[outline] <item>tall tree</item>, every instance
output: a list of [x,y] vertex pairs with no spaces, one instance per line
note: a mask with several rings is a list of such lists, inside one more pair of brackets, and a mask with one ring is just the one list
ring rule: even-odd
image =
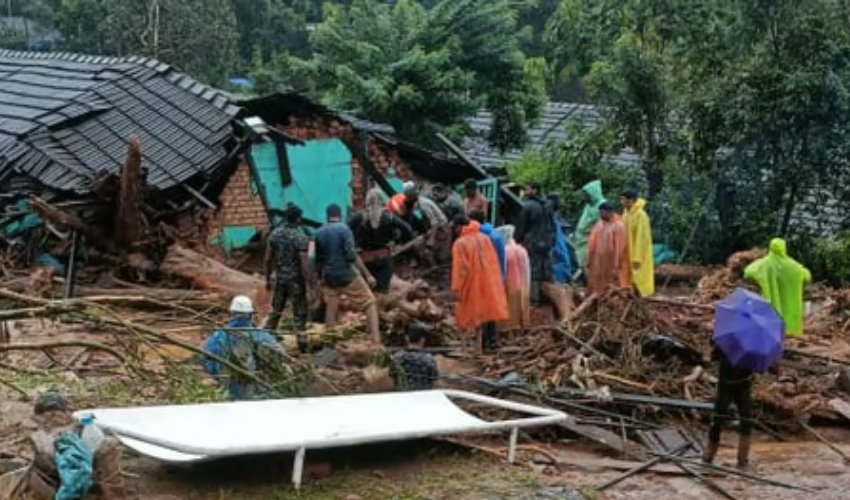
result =
[[57,28],[63,35],[65,44],[63,50],[80,53],[97,54],[105,54],[110,52],[105,43],[105,24],[107,13],[105,0],[63,0],[56,13]]
[[157,58],[175,66],[205,82],[219,85],[226,82],[237,61],[237,44],[236,21],[231,0],[111,0],[106,3],[106,45],[111,52],[121,55],[134,54]]
[[483,106],[493,111],[493,125],[489,140],[504,150],[524,144],[526,124],[538,117],[546,91],[536,72],[527,71],[529,65],[519,46],[514,12],[507,0],[443,0],[429,10],[414,0],[400,0],[393,4],[370,0],[354,0],[350,7],[326,3],[324,19],[310,38],[315,53],[311,59],[280,58],[274,72],[294,75],[287,83],[295,86],[304,83],[335,107],[355,112],[369,119],[392,124],[403,136],[427,142],[439,131],[457,135],[465,130],[465,119]]

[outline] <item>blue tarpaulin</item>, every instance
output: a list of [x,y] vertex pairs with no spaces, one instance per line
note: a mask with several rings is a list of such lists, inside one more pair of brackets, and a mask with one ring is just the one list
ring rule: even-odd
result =
[[67,431],[59,435],[55,442],[56,456],[56,465],[60,479],[60,486],[54,500],[78,500],[84,497],[93,485],[93,453],[84,443],[78,433]]

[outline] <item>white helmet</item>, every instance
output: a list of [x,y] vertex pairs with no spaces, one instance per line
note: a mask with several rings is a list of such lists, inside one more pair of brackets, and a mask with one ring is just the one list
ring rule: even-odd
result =
[[232,313],[252,314],[255,312],[254,310],[252,301],[250,297],[243,295],[239,295],[234,297],[231,303],[229,311]]

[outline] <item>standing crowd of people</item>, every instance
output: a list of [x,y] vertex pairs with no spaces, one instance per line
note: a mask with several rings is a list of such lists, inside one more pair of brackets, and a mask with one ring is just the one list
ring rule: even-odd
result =
[[[417,260],[430,269],[446,269],[446,279],[454,295],[456,326],[466,334],[466,346],[478,354],[496,347],[498,329],[518,329],[530,325],[530,307],[540,304],[552,284],[567,283],[583,275],[589,295],[598,296],[613,288],[629,289],[642,298],[655,294],[651,220],[645,210],[647,202],[631,189],[621,193],[622,214],[604,197],[600,180],[590,182],[581,189],[586,203],[573,235],[575,262],[571,256],[556,196],[545,197],[537,183],[525,185],[523,207],[515,225],[494,226],[496,204],[479,191],[476,181],[466,181],[463,196],[440,184],[423,193],[411,184],[387,200],[377,187],[366,194],[363,210],[344,221],[342,209],[334,203],[326,208],[326,223],[313,234],[313,249],[305,230],[302,209],[289,204],[282,224],[271,230],[264,264],[267,288],[274,293],[271,312],[263,329],[255,327],[256,312],[250,297],[234,297],[227,326],[209,336],[203,348],[212,356],[203,362],[206,372],[221,379],[233,399],[253,399],[263,395],[241,377],[235,377],[219,364],[224,359],[252,372],[268,356],[285,354],[273,332],[277,331],[285,306],[290,305],[299,351],[306,352],[309,346],[305,332],[311,306],[323,302],[325,324],[335,325],[342,301],[366,315],[368,332],[376,343],[381,343],[378,309],[379,298],[390,293],[393,274],[393,252],[397,245],[415,243]],[[812,278],[809,271],[788,255],[784,240],[773,239],[767,256],[746,267],[743,277],[752,280],[783,321],[785,334],[792,339],[802,336],[804,312],[802,300],[804,284]],[[716,346],[704,364],[716,362],[720,366],[715,408],[704,460],[711,463],[718,451],[722,425],[730,420],[729,407],[737,407],[740,433],[738,467],[749,465],[753,371],[735,364]],[[425,390],[433,387],[439,375],[435,359],[425,348],[429,328],[416,322],[405,326],[406,347],[393,355],[389,373],[399,390]]]
[[[643,296],[653,294],[651,231],[644,201],[630,190],[621,197],[626,211],[621,218],[603,197],[598,180],[583,187],[588,199],[575,235],[578,266],[571,260],[564,225],[558,214],[560,199],[556,196],[546,197],[535,182],[524,186],[524,205],[514,225],[494,226],[496,203],[481,192],[475,180],[466,181],[462,195],[439,183],[424,192],[411,183],[405,184],[404,191],[386,199],[382,190],[373,187],[366,195],[363,209],[343,221],[343,209],[334,203],[326,208],[326,222],[313,234],[312,243],[306,234],[302,209],[290,203],[284,211],[284,220],[269,233],[264,265],[267,289],[273,293],[272,308],[263,330],[276,332],[285,309],[289,304],[299,351],[306,352],[309,347],[305,331],[312,305],[323,304],[325,325],[335,325],[343,300],[347,306],[365,314],[368,332],[376,343],[380,343],[379,303],[390,291],[393,274],[393,251],[400,245],[412,245],[418,262],[431,270],[440,270],[455,299],[455,317],[458,328],[467,333],[467,347],[478,353],[496,348],[498,330],[520,328],[529,325],[530,307],[542,304],[549,285],[568,282],[583,273],[591,293],[601,293],[609,286],[633,286]],[[397,357],[400,364],[430,365],[419,346],[424,342],[423,325],[412,325],[406,332],[409,341],[407,355]],[[228,328],[253,328],[255,313],[248,297],[236,297]],[[230,342],[224,329],[210,337],[210,352],[225,353],[239,342]],[[427,387],[427,380],[414,380],[407,376],[405,386]],[[261,339],[265,346],[272,345],[274,337],[265,333]],[[218,373],[218,364],[208,360],[207,371]],[[241,387],[233,386],[234,396],[244,393]]]

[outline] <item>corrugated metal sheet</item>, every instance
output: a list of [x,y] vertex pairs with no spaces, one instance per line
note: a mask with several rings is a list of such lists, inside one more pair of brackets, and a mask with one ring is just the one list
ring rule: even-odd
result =
[[85,193],[99,173],[119,170],[124,162],[128,138],[133,134],[139,138],[145,163],[149,170],[149,181],[155,188],[168,189],[197,175],[212,173],[228,155],[224,145],[232,138],[234,118],[239,111],[229,94],[202,84],[162,63],[138,57],[124,58],[85,56],[63,53],[31,53],[0,50],[0,179],[16,174],[32,177],[54,190]]

